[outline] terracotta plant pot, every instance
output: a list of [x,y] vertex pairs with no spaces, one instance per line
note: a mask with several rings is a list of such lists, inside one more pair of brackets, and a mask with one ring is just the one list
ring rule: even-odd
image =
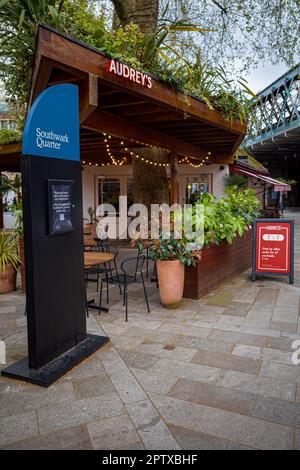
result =
[[180,306],[183,294],[184,280],[184,275],[185,271],[184,266],[179,260],[173,260],[167,261],[161,260],[157,260],[157,271],[159,286],[159,291],[162,305],[166,308],[177,308]]
[[96,231],[97,227],[97,223],[92,223],[94,224],[85,224],[84,227],[84,233],[93,239],[97,237],[97,233]]
[[11,292],[15,290],[16,290],[16,282],[17,272],[13,266],[9,265],[10,266],[7,266],[3,272],[0,272],[0,294],[3,294]]

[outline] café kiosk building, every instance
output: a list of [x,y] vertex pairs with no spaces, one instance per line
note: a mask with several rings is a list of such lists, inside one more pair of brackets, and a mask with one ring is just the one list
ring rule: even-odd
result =
[[[211,109],[201,101],[175,91],[154,77],[140,72],[120,62],[110,59],[96,49],[58,32],[47,26],[41,26],[38,33],[35,62],[31,86],[30,105],[41,92],[50,86],[65,83],[77,84],[79,88],[80,152],[83,171],[82,175],[83,187],[83,216],[86,217],[88,207],[96,208],[100,203],[116,201],[119,195],[127,195],[130,203],[132,197],[133,183],[133,174],[132,163],[133,159],[140,159],[145,165],[145,172],[149,164],[166,167],[169,185],[170,202],[187,203],[190,193],[196,190],[207,191],[219,197],[223,194],[226,174],[229,170],[229,164],[234,163],[234,154],[244,138],[246,130],[245,122],[226,120],[220,112]],[[0,171],[19,171],[20,144],[0,146]],[[50,129],[38,129],[36,137],[41,146],[57,145],[67,137],[52,135]],[[141,148],[153,148],[153,159],[143,157]],[[164,150],[164,158],[155,160],[155,148]]]

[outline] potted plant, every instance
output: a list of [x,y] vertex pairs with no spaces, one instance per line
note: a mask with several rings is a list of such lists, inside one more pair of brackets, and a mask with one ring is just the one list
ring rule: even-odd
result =
[[87,221],[87,222],[84,227],[84,234],[91,237],[92,239],[96,238],[96,229],[98,220],[97,219],[95,215],[96,211],[91,207],[90,206],[87,210],[88,217],[83,219],[85,220],[83,221]]
[[168,238],[164,239],[161,235],[159,239],[151,240],[138,241],[138,247],[142,253],[148,249],[148,255],[150,259],[154,260],[156,264],[159,288],[160,297],[163,307],[168,308],[178,308],[182,302],[184,283],[185,269],[185,265],[193,265],[197,259],[200,260],[200,252],[187,250],[187,242],[183,239],[179,239],[175,238],[173,233],[170,233]]
[[26,288],[25,271],[25,263],[24,240],[23,217],[23,212],[22,199],[11,206],[12,212],[14,216],[15,220],[15,226],[14,228],[18,236],[19,250],[21,269],[21,282],[22,290],[24,293]]
[[21,263],[21,275],[22,291],[25,292],[25,274],[24,251],[23,221],[22,193],[22,186],[21,175],[18,173],[9,173],[1,175],[0,184],[0,191],[1,195],[8,195],[10,192],[13,193],[13,202],[8,205],[8,208],[11,212],[14,217],[15,224],[14,229],[18,235],[19,248],[19,252]]
[[16,282],[17,270],[20,263],[20,258],[18,254],[18,240],[15,233],[10,233],[2,231],[0,234],[0,294],[8,293],[14,291],[16,288]]

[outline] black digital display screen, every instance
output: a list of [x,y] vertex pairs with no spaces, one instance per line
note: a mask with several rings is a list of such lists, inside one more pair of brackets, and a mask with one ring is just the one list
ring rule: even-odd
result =
[[72,211],[73,207],[72,196],[72,192],[73,180],[48,180],[48,192],[49,214],[49,235],[56,235],[71,232],[73,231]]

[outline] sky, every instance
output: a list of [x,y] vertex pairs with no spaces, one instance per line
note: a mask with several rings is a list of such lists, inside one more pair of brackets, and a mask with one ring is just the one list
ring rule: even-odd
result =
[[276,64],[278,65],[267,64],[267,65],[259,67],[255,69],[251,72],[247,74],[248,87],[256,93],[262,90],[272,83],[287,71],[288,67],[284,64]]

